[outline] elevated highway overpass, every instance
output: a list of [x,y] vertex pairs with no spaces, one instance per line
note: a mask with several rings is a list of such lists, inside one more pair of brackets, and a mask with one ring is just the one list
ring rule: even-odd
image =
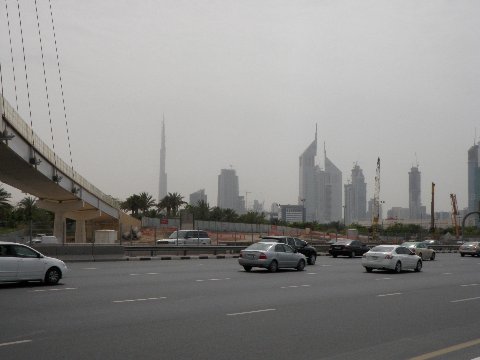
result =
[[31,195],[39,198],[37,205],[41,208],[51,211],[55,214],[53,235],[65,242],[65,220],[68,218],[76,221],[75,242],[82,243],[91,240],[92,234],[87,234],[86,222],[91,221],[106,223],[121,236],[122,228],[127,229],[131,226],[140,226],[140,222],[121,211],[119,204],[116,200],[102,192],[76,172],[48,147],[7,101],[0,94],[0,111],[2,115],[0,121],[0,181]]

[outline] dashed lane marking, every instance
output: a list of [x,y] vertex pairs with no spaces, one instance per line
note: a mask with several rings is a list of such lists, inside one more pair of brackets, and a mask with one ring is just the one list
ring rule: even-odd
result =
[[467,284],[459,285],[462,287],[468,287],[479,286],[480,284],[474,283],[472,284]]
[[220,279],[216,278],[212,278],[210,279],[199,279],[194,281],[198,282],[213,281],[218,281],[231,280],[231,278],[226,278]]
[[152,297],[150,298],[143,298],[133,299],[117,300],[111,301],[114,303],[122,303],[137,302],[150,301],[166,299],[166,297]]
[[128,275],[132,276],[136,276],[149,275],[159,275],[159,273],[133,273]]
[[77,290],[77,288],[52,288],[50,289],[43,289],[33,290],[33,292],[45,292],[62,291],[66,291]]
[[392,280],[392,278],[386,277],[384,278],[380,278],[374,279],[377,281],[388,280]]
[[298,288],[305,287],[309,287],[312,285],[292,285],[290,286],[285,286],[281,287],[282,289],[291,288]]
[[32,340],[22,340],[20,341],[10,342],[4,343],[0,343],[0,347],[8,346],[17,345],[21,344],[26,343],[32,342]]
[[480,297],[474,297],[472,298],[468,298],[455,300],[449,301],[452,303],[456,303],[469,301],[478,300],[480,299]]
[[378,295],[376,296],[380,297],[395,296],[402,295],[402,293],[387,293],[389,294],[383,294]]
[[262,310],[258,310],[243,312],[235,313],[231,313],[225,315],[229,316],[234,316],[245,315],[259,313],[265,312],[276,311],[276,309],[264,309]]

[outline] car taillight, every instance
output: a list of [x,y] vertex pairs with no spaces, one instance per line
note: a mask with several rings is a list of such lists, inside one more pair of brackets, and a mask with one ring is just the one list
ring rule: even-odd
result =
[[391,254],[387,254],[385,257],[385,259],[393,259],[393,255]]
[[259,259],[263,260],[267,259],[267,258],[266,254],[262,253],[260,253],[259,258]]

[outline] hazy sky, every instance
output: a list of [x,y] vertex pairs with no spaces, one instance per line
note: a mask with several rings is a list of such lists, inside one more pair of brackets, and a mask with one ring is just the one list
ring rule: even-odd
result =
[[[362,168],[367,182],[367,197],[372,198],[377,157],[381,158],[381,197],[388,209],[394,206],[408,207],[408,171],[418,162],[422,176],[422,202],[429,210],[431,181],[436,183],[436,210],[450,210],[450,193],[457,193],[459,209],[467,206],[467,151],[474,143],[480,119],[480,1],[452,0],[334,0],[330,1],[252,0],[216,1],[148,0],[52,0],[52,4],[74,165],[75,170],[104,192],[120,199],[145,191],[157,198],[158,188],[161,121],[164,113],[166,125],[168,191],[181,193],[187,201],[190,193],[205,188],[211,207],[216,205],[218,175],[221,169],[233,167],[239,177],[241,196],[247,192],[250,208],[254,199],[264,202],[268,210],[272,202],[296,204],[299,190],[298,157],[313,140],[316,123],[318,129],[320,163],[323,167],[323,142],[329,157],[343,173],[344,182],[348,181],[354,162]],[[51,137],[34,0],[20,0],[30,93],[33,128],[50,146]],[[16,0],[7,0],[13,49],[18,102],[15,97],[5,4],[0,7],[0,53],[5,95],[26,121],[30,123]],[[38,7],[56,150],[68,164],[69,159],[48,1],[40,1]]]

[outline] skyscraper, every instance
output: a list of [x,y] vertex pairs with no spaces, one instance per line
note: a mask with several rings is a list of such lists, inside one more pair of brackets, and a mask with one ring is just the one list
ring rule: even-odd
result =
[[221,169],[221,173],[218,176],[218,188],[217,207],[224,209],[230,209],[235,210],[239,214],[244,213],[243,197],[239,197],[239,184],[238,177],[234,169]]
[[189,195],[189,203],[190,205],[195,206],[201,201],[207,203],[207,196],[205,193],[205,189],[201,189]]
[[325,168],[323,171],[315,162],[317,154],[317,127],[314,140],[299,157],[299,196],[298,203],[305,207],[305,214],[306,221],[316,221],[322,223],[341,220],[342,216],[342,173],[324,153]]
[[160,163],[159,184],[159,188],[158,201],[160,202],[167,194],[167,175],[165,171],[166,152],[165,137],[165,122],[163,118],[162,125],[161,143],[160,154]]
[[306,221],[316,221],[318,217],[317,211],[318,195],[317,186],[318,188],[316,172],[315,159],[317,152],[317,128],[315,132],[315,137],[311,144],[306,149],[299,158],[299,196],[298,203],[303,205],[305,207]]
[[365,178],[362,170],[356,163],[351,172],[351,183],[344,185],[345,195],[345,209],[344,213],[346,225],[359,222],[367,219],[367,211],[366,188]]
[[468,151],[468,208],[469,212],[476,211],[480,210],[479,203],[480,205],[480,148],[478,144],[474,144]]
[[417,166],[412,167],[409,173],[409,217],[411,220],[423,218],[421,199],[421,174],[419,170]]

